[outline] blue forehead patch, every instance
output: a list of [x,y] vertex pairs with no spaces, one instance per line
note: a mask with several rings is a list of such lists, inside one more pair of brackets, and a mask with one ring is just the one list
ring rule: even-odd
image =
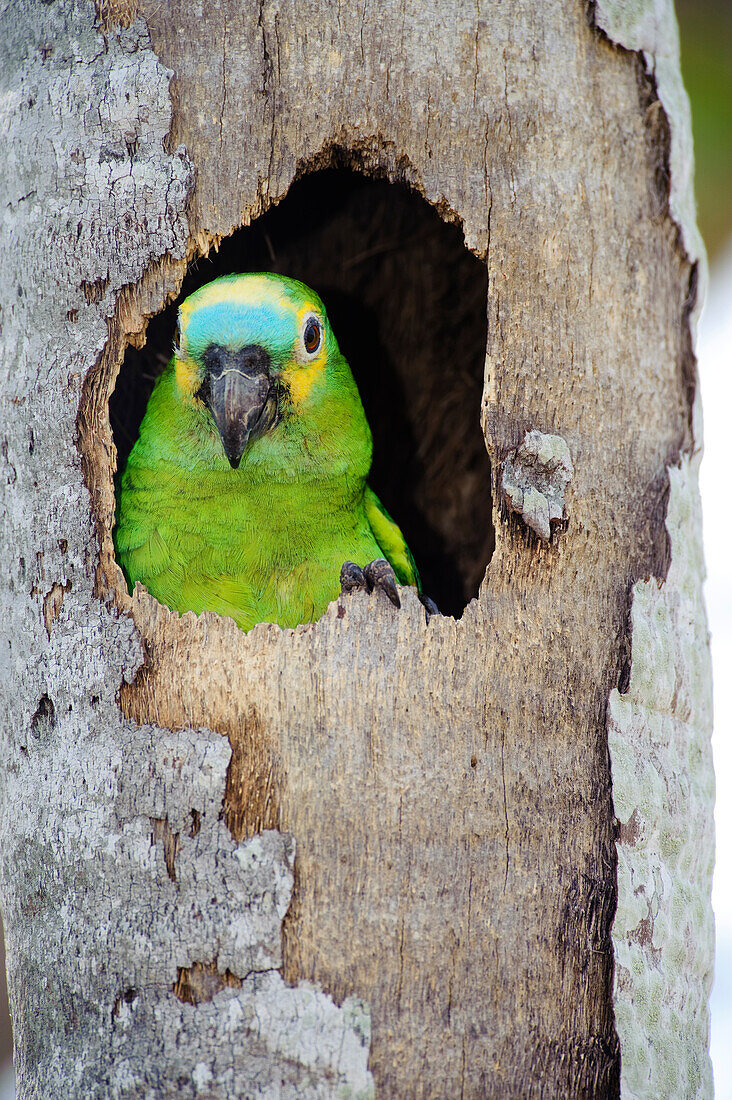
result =
[[199,360],[208,345],[215,344],[234,350],[253,344],[264,346],[275,360],[289,357],[298,334],[298,315],[309,302],[321,313],[322,307],[318,296],[302,283],[289,278],[268,273],[226,276],[202,287],[183,302],[180,308],[181,340],[185,351]]
[[297,334],[296,314],[291,307],[278,310],[268,303],[257,306],[249,306],[234,302],[221,302],[200,307],[192,312],[185,330],[185,343],[189,353],[199,359],[208,345],[215,344],[235,350],[248,345],[260,345],[266,348],[272,357],[278,359],[290,354]]

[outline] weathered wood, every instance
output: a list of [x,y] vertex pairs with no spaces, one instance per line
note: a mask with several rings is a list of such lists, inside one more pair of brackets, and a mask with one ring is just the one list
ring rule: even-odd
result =
[[[642,58],[606,40],[575,0],[505,4],[292,3],[104,3],[102,32],[90,4],[40,6],[27,2],[5,17],[2,42],[7,99],[4,227],[19,243],[0,274],[6,368],[2,386],[5,521],[0,545],[7,593],[2,655],[7,707],[1,881],[21,1096],[346,1096],[507,1096],[617,1096],[621,1066],[612,1010],[616,854],[606,714],[613,689],[638,691],[630,669],[630,601],[635,582],[668,576],[667,469],[693,450],[694,365],[690,342],[696,255],[669,212],[669,124]],[[189,261],[282,198],[297,175],[336,163],[406,183],[461,229],[488,272],[488,329],[481,420],[493,471],[495,550],[479,593],[459,619],[426,616],[409,590],[398,613],[381,597],[350,596],[334,603],[320,622],[288,631],[262,624],[245,636],[227,619],[173,615],[140,589],[130,598],[112,554],[114,451],[107,408],[127,343],[143,341],[146,319],[177,294]],[[565,522],[544,545],[498,505],[501,463],[531,429],[564,437],[574,465]],[[709,1067],[701,1037],[709,956],[702,951],[691,967],[659,968],[675,997],[692,989],[696,1096],[708,1089]],[[708,905],[708,865],[700,859],[689,878],[697,906]],[[667,583],[699,588],[699,561],[691,554],[688,574],[670,572]],[[699,808],[709,815],[708,758],[701,756]],[[698,744],[709,735],[703,708],[693,711]],[[664,704],[675,715],[689,706],[672,692]],[[419,384],[418,359],[403,377]]]

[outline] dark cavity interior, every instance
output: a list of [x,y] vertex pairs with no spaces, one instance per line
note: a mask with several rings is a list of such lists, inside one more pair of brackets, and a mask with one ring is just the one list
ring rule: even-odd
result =
[[458,616],[477,591],[493,549],[490,465],[479,423],[486,337],[487,276],[485,264],[466,250],[460,229],[445,222],[425,200],[405,187],[343,169],[331,169],[306,176],[295,183],[283,201],[249,226],[230,235],[215,254],[191,264],[177,301],[150,320],[143,349],[128,348],[109,410],[120,471],[134,442],[154,381],[172,353],[178,303],[199,287],[224,273],[268,270],[298,278],[316,289],[323,299],[342,350],[352,367],[374,437],[374,458],[370,483],[403,531],[418,564],[425,590],[444,613]]

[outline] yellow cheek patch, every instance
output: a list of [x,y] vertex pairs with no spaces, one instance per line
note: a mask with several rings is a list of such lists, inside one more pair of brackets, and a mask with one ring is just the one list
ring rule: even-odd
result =
[[296,366],[284,372],[284,378],[289,387],[290,395],[294,404],[299,405],[306,401],[318,380],[324,373],[326,358],[324,353],[315,358],[309,366],[305,367]]
[[177,355],[175,361],[175,370],[177,386],[182,394],[192,399],[200,386],[200,378],[198,368],[195,362],[191,359],[181,355]]
[[319,354],[313,359],[306,357],[301,345],[301,334],[306,318],[312,315],[319,317],[320,312],[314,302],[307,301],[296,313],[298,336],[295,343],[294,362],[292,366],[283,373],[289,388],[292,402],[296,405],[300,405],[308,399],[316,383],[323,373],[326,365],[326,354],[324,334]]

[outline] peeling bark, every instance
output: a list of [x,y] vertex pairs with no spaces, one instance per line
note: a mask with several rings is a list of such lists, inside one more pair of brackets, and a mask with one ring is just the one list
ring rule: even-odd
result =
[[612,692],[608,709],[608,739],[618,831],[618,904],[612,932],[615,960],[613,1004],[621,1051],[621,1091],[624,1098],[713,1096],[714,1087],[708,1051],[710,994],[713,974],[714,924],[710,901],[714,856],[711,669],[702,581],[704,576],[698,472],[702,441],[701,404],[697,390],[692,347],[707,278],[705,250],[696,225],[690,109],[680,75],[678,33],[671,1],[620,6],[612,0],[598,0],[596,22],[617,44],[642,52],[645,69],[653,80],[668,132],[664,177],[670,212],[692,267],[684,320],[686,390],[693,409],[692,445],[679,466],[669,470],[670,493],[666,520],[671,562],[665,578],[644,579],[634,586],[632,601],[632,659],[626,693]]
[[[618,1096],[661,1096],[673,1072],[691,1095],[707,1095],[711,774],[706,649],[694,509],[698,431],[691,333],[703,268],[681,179],[691,170],[668,11],[625,38],[614,6],[597,3],[593,21],[575,0],[458,7],[273,1],[197,9],[185,2],[19,3],[2,18],[2,352],[3,617],[0,640],[4,759],[0,877],[20,1097]],[[108,402],[128,344],[144,345],[147,320],[178,295],[188,264],[283,198],[297,176],[335,164],[406,184],[460,229],[488,272],[488,327],[481,423],[493,470],[495,550],[478,596],[459,619],[426,616],[412,591],[402,590],[402,610],[359,594],[334,602],[320,621],[288,632],[264,623],[245,636],[228,619],[170,613],[139,587],[129,596],[112,551],[114,452]],[[563,437],[575,466],[561,538],[540,542],[500,506],[500,466],[530,431]],[[404,292],[405,325],[425,322]],[[696,953],[678,951],[697,926],[703,929]],[[423,436],[440,442],[427,405]],[[456,493],[476,475],[456,467]],[[692,811],[701,828],[678,839]],[[684,1043],[656,1044],[663,1027]],[[661,1017],[641,1008],[649,989]],[[644,906],[629,887],[642,875]]]

